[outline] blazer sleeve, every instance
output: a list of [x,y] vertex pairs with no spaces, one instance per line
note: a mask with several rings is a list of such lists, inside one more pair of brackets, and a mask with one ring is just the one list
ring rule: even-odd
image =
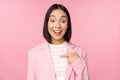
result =
[[34,53],[29,51],[28,54],[28,59],[27,72],[27,80],[35,80],[35,59],[34,61],[35,56],[32,54]]
[[83,49],[79,49],[79,53],[77,54],[81,53],[80,58],[73,63],[71,65],[76,74],[76,80],[82,80],[80,79],[85,80],[90,80],[89,75],[87,63],[86,55],[86,51]]

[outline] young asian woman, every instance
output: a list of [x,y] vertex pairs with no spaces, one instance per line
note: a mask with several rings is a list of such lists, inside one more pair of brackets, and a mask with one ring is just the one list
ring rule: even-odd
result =
[[69,13],[66,7],[61,4],[53,4],[48,10],[45,16],[43,31],[43,35],[46,40],[45,42],[38,45],[28,51],[28,65],[27,80],[89,80],[88,64],[87,63],[86,53],[85,49],[71,43],[70,41],[72,33],[71,22],[70,14]]

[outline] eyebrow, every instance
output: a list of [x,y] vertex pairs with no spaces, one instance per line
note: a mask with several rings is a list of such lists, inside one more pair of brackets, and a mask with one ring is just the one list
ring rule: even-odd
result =
[[[50,15],[50,17],[57,17],[54,15]],[[67,16],[60,16],[63,17],[67,18]]]

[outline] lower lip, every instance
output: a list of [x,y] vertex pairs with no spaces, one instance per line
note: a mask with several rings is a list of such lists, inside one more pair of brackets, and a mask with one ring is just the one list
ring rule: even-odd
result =
[[61,32],[54,32],[56,36],[60,36],[61,34]]

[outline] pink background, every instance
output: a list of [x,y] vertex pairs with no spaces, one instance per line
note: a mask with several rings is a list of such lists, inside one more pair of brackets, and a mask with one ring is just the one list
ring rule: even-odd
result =
[[89,70],[91,78],[91,80],[120,80],[120,48],[120,0],[67,0],[42,0],[44,1],[36,0],[4,0],[0,1],[0,80],[26,80],[27,68],[27,51],[36,45],[44,41],[43,37],[42,36],[42,30],[43,26],[44,16],[49,6],[54,3],[61,3],[65,5],[69,10],[71,15],[72,20],[73,34],[71,42],[72,42],[79,45],[87,50],[87,54]]

